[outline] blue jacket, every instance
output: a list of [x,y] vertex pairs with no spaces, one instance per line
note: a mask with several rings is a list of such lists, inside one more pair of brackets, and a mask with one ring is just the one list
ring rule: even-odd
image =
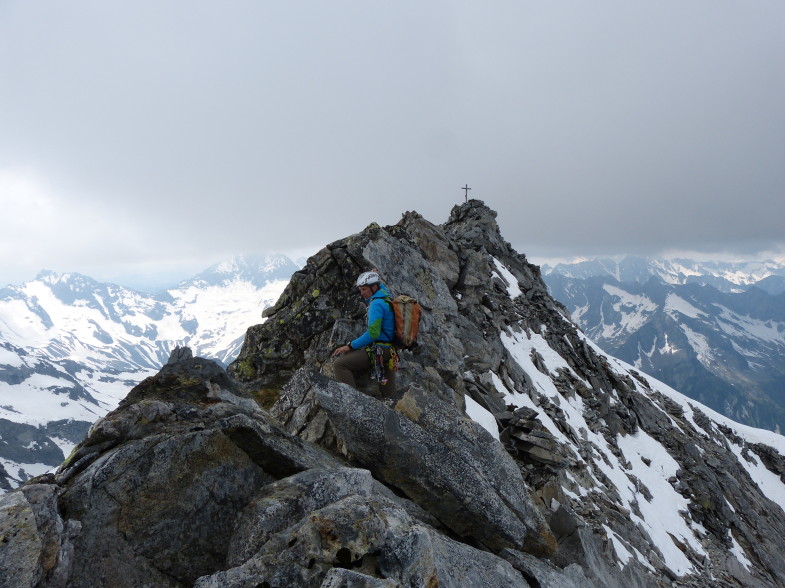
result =
[[384,284],[380,284],[379,289],[368,300],[364,301],[368,306],[367,319],[368,328],[362,335],[351,342],[351,349],[361,349],[376,343],[388,343],[392,341],[394,335],[395,323],[394,314],[390,305],[385,299],[390,297],[390,293]]

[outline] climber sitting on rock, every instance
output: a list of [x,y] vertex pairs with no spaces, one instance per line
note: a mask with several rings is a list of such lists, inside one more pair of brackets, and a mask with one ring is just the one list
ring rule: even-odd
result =
[[386,398],[391,398],[395,391],[395,379],[397,367],[397,353],[392,344],[395,327],[395,318],[389,303],[390,294],[376,270],[360,274],[355,284],[367,307],[367,330],[359,337],[335,350],[333,357],[337,358],[333,365],[335,379],[356,388],[355,373],[370,371],[371,377],[378,381],[380,394]]

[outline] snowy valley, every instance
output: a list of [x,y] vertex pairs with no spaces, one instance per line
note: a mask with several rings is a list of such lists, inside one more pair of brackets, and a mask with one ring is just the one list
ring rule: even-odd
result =
[[58,466],[85,434],[90,424],[114,408],[135,384],[158,372],[176,346],[189,346],[197,354],[225,365],[237,355],[247,328],[262,321],[261,312],[276,301],[298,266],[289,259],[281,255],[261,257],[235,257],[159,294],[147,294],[112,284],[100,283],[84,275],[42,272],[32,281],[0,290],[0,492]]
[[737,421],[753,426],[778,431],[785,428],[785,293],[777,285],[785,273],[783,260],[749,263],[704,263],[688,260],[661,260],[630,257],[619,261],[602,259],[543,267],[543,277],[554,297],[565,305],[580,328],[607,353],[664,382],[688,396]]

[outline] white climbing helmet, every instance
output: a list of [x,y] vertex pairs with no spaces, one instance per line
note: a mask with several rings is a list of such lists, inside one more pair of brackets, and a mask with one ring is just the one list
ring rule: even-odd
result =
[[356,284],[357,287],[364,286],[370,286],[375,284],[379,284],[381,281],[379,274],[373,271],[363,272],[357,279]]

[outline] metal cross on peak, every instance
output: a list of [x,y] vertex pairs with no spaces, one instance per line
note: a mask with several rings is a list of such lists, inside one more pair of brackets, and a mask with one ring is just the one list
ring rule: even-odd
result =
[[468,204],[468,191],[472,189],[470,188],[467,183],[465,186],[460,189],[463,189],[465,192],[465,200]]

